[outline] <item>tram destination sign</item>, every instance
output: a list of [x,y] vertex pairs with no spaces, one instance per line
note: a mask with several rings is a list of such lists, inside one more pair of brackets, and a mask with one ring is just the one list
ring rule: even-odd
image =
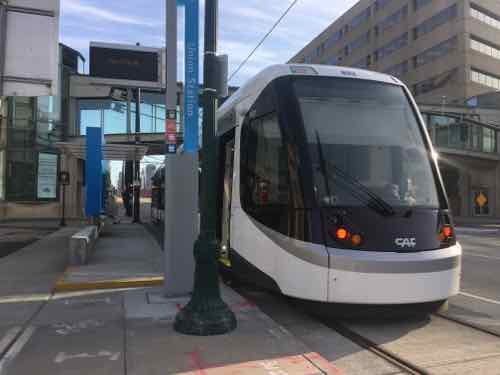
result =
[[92,42],[90,45],[90,76],[94,77],[132,81],[151,82],[159,82],[160,78],[160,50],[155,48],[136,46],[101,43]]

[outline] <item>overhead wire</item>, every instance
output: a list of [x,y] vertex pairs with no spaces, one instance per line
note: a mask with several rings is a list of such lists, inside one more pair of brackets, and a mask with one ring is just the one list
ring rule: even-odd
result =
[[238,67],[231,75],[228,81],[229,83],[242,68],[250,59],[257,50],[265,41],[272,33],[281,22],[293,8],[298,2],[300,0],[294,0],[290,5],[278,19],[273,25],[271,28],[264,36],[250,53],[241,63]]

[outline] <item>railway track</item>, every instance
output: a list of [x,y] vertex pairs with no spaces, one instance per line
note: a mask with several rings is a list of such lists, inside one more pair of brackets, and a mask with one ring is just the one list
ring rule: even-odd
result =
[[[335,321],[320,319],[322,323],[356,344],[388,362],[401,370],[405,373],[415,375],[431,375],[433,372],[406,358],[402,355],[383,347],[365,335],[361,334],[355,330],[350,328],[341,321]],[[435,313],[434,316],[452,323],[492,336],[500,339],[500,333],[494,331],[479,325],[465,320],[450,316],[445,313]]]
[[356,344],[388,362],[408,374],[417,375],[430,375],[431,373],[419,366],[410,362],[394,352],[387,350],[378,345],[370,339],[359,334],[345,325],[339,322],[323,322],[325,325],[334,330],[343,336]]
[[[326,336],[325,329],[330,329],[334,335],[340,335],[346,340],[370,353],[394,368],[393,372],[388,371],[382,373],[398,373],[427,375],[447,371],[458,374],[481,373],[498,374],[492,370],[498,367],[500,352],[500,334],[483,326],[442,313],[433,314],[426,319],[372,322],[366,321],[351,321],[323,318],[310,314],[281,296],[250,288],[246,291],[244,287],[236,289],[240,293],[253,302],[278,323],[309,346],[311,336],[303,335],[304,330],[299,329],[295,331],[297,324],[291,316],[307,315],[303,322],[307,328],[314,322],[319,323],[324,329],[318,328],[310,335],[319,337]],[[476,363],[482,369],[486,369],[490,372],[476,371],[466,371],[467,366]],[[332,353],[327,350],[321,354],[327,358]],[[469,352],[470,346],[478,348],[473,353]],[[390,334],[383,334],[384,330],[392,331]],[[466,341],[460,341],[460,337],[466,336]],[[325,343],[320,341],[316,350]],[[332,342],[336,339],[332,336]]]

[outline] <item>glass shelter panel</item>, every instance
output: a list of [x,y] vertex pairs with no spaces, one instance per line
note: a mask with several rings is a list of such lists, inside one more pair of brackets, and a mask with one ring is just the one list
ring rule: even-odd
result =
[[476,123],[466,119],[462,119],[458,117],[445,115],[429,114],[427,120],[429,131],[433,139],[433,143],[438,147],[451,148],[461,150],[465,150],[486,153],[497,153],[497,131],[490,127]]
[[[79,101],[79,121],[80,135],[86,135],[86,127],[104,127],[104,134],[127,134],[127,102],[106,99],[90,100],[85,99]],[[141,133],[165,133],[165,112],[164,95],[155,93],[143,93],[141,105]],[[131,107],[131,133],[135,133],[136,111],[136,103],[132,100]],[[181,132],[182,116],[182,112],[179,104],[177,107],[177,129]]]

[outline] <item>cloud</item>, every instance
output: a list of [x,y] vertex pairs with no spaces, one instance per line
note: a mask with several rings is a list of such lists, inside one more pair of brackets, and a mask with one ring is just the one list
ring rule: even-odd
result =
[[155,25],[151,21],[117,13],[98,7],[91,5],[82,3],[80,0],[62,0],[62,16],[72,15],[89,18],[89,17],[105,21],[124,24],[146,26],[151,26]]
[[[70,46],[87,53],[89,40],[96,40],[107,42],[132,43],[139,42],[143,45],[162,47],[164,43],[164,22],[165,0],[82,0],[61,0],[62,7],[61,28],[61,39]],[[245,65],[230,84],[239,85],[266,66],[286,62],[334,21],[339,16],[357,2],[357,0],[328,1],[322,0],[300,0],[270,36]],[[272,1],[254,0],[219,0],[219,43],[218,52],[229,54],[230,72],[234,71],[292,2],[292,0],[276,0]],[[183,72],[182,62],[183,56],[182,47],[184,12],[179,10],[179,75]],[[204,1],[200,0],[200,53],[203,49],[203,37]]]

